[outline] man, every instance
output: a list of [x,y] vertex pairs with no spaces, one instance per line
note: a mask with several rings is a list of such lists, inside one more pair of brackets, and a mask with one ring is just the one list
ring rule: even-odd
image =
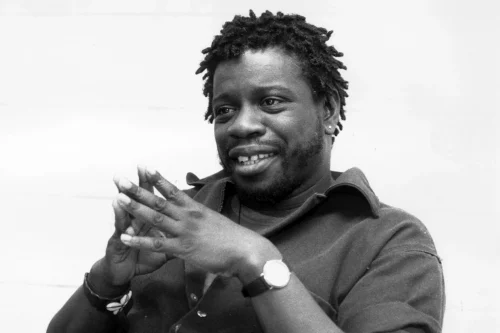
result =
[[[204,92],[210,103],[205,118],[214,123],[214,132],[223,171],[201,180],[189,173],[188,182],[193,188],[180,192],[154,169],[139,167],[139,185],[122,178],[115,180],[120,193],[113,203],[116,219],[116,230],[108,244],[105,257],[94,264],[82,285],[52,320],[48,332],[113,332],[123,330],[136,332],[441,332],[444,307],[444,291],[441,266],[432,241],[424,226],[413,216],[379,202],[360,170],[351,169],[343,173],[330,172],[330,158],[333,139],[342,127],[347,84],[337,70],[346,68],[335,58],[343,55],[325,44],[332,32],[307,24],[302,16],[265,13],[258,18],[251,11],[249,17],[236,17],[225,25],[205,54],[198,73],[206,71]],[[162,195],[154,195],[153,187]]]

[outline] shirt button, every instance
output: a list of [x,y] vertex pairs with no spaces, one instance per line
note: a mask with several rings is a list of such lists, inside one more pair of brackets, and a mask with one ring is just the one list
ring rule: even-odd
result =
[[201,311],[197,311],[197,315],[202,318],[206,317],[207,315],[206,313]]
[[197,298],[196,294],[192,293],[190,295],[191,300],[195,302],[198,301],[198,296]]
[[177,333],[179,330],[181,326],[181,324],[176,324],[174,328],[174,332]]

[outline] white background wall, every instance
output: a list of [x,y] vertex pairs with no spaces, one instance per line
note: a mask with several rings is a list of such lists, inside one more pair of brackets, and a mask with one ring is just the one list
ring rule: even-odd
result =
[[185,187],[184,176],[189,170],[203,177],[219,169],[210,125],[202,121],[205,108],[201,77],[194,75],[204,47],[208,46],[220,27],[235,14],[247,14],[250,7],[258,14],[265,10],[301,13],[311,22],[335,31],[331,42],[343,53],[348,70],[343,75],[350,83],[345,129],[340,135],[333,153],[332,168],[340,171],[356,165],[364,170],[382,201],[405,209],[422,219],[432,233],[444,265],[448,299],[444,332],[497,332],[499,282],[497,143],[498,37],[496,1],[297,1],[237,1],[99,0],[0,0],[0,198],[2,235],[0,243],[0,319],[2,331],[43,332],[52,316],[81,282],[84,273],[103,253],[107,239],[113,230],[111,200],[115,193],[112,178],[116,172],[135,179],[135,166],[139,163],[155,167],[180,187]]

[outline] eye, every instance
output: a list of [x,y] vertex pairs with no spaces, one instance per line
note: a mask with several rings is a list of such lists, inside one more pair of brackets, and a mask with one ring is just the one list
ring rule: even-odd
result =
[[224,106],[220,106],[222,107],[217,107],[214,112],[214,116],[217,117],[226,115],[230,114],[230,113],[235,111],[235,109],[234,107]]
[[274,106],[278,104],[281,104],[283,101],[280,99],[272,97],[269,97],[264,99],[261,104],[264,106]]

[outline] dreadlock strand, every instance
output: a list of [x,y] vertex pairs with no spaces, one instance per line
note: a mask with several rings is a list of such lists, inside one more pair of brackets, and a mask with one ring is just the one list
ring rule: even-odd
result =
[[[248,17],[235,15],[232,21],[225,22],[219,35],[215,36],[210,47],[201,50],[205,57],[195,74],[206,72],[203,76],[204,84],[203,93],[209,100],[205,116],[206,121],[213,122],[214,118],[212,111],[213,85],[214,74],[219,62],[239,57],[246,50],[257,50],[269,47],[279,47],[294,56],[299,62],[305,76],[310,82],[316,95],[330,95],[338,94],[340,101],[340,118],[345,121],[345,100],[347,96],[348,83],[340,76],[339,69],[345,70],[346,66],[336,58],[344,56],[332,46],[325,45],[327,41],[332,37],[333,31],[307,23],[305,17],[297,14],[286,15],[280,12],[275,15],[268,11],[264,12],[258,18],[251,9]],[[342,125],[339,121],[338,128],[334,136],[342,129]]]

